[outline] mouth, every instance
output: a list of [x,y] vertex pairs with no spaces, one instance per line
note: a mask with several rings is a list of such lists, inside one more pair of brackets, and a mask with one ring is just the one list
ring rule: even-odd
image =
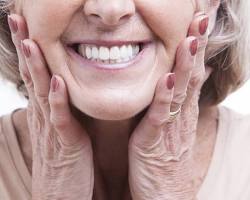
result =
[[118,41],[116,42],[112,41],[110,42],[106,41],[90,42],[84,42],[74,43],[67,46],[69,53],[74,55],[77,59],[81,61],[81,63],[86,65],[91,66],[102,69],[122,69],[131,66],[137,62],[141,59],[144,53],[152,43],[152,41],[130,41],[122,42]]

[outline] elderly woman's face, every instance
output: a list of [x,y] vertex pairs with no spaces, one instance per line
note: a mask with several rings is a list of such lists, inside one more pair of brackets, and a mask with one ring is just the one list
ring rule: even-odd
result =
[[[176,50],[179,44],[186,36],[195,11],[194,1],[190,0],[71,0],[24,0],[21,6],[28,25],[30,38],[35,40],[40,46],[48,63],[48,67],[52,73],[61,75],[66,83],[71,101],[76,107],[86,114],[99,119],[114,120],[130,118],[144,109],[152,100],[157,82],[166,72],[170,72],[174,63]],[[98,56],[99,60],[92,60]]]

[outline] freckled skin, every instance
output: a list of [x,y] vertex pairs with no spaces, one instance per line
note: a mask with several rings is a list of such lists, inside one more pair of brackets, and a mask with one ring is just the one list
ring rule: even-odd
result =
[[[114,26],[111,30],[105,31],[100,31],[96,25],[89,22],[90,15],[85,14],[95,7],[97,11],[105,4],[105,0],[69,0],[25,0],[21,6],[21,9],[27,21],[30,38],[35,40],[39,45],[43,52],[52,73],[59,74],[65,79],[68,89],[70,98],[73,105],[86,114],[98,119],[112,120],[127,119],[132,117],[141,111],[151,103],[154,93],[156,84],[160,77],[166,73],[171,71],[175,57],[175,54],[178,44],[186,37],[189,25],[192,20],[195,9],[194,2],[189,0],[177,0],[173,1],[167,0],[122,0],[117,4],[130,4],[131,10],[130,18],[126,18],[120,26]],[[121,74],[105,74],[101,73],[85,72],[83,68],[77,65],[67,53],[65,47],[65,42],[69,42],[76,37],[82,37],[83,39],[116,40],[130,40],[153,39],[155,46],[155,54],[141,70],[131,71]],[[103,14],[108,15],[104,8]],[[132,7],[134,7],[135,12],[132,12]]]

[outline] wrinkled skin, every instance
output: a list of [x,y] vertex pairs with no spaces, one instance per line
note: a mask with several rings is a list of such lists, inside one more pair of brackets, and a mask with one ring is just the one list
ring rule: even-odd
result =
[[[70,2],[41,0],[40,2],[24,1],[22,9],[24,18],[17,15],[12,17],[17,23],[22,33],[13,34],[13,40],[19,52],[20,71],[28,89],[30,98],[28,111],[29,127],[32,137],[32,146],[34,158],[33,163],[34,193],[42,198],[44,194],[40,188],[44,188],[49,183],[53,186],[58,180],[51,178],[55,174],[73,174],[77,177],[80,169],[86,169],[90,175],[93,169],[91,145],[85,129],[72,115],[68,104],[69,100],[81,111],[93,117],[100,119],[125,119],[134,115],[151,103],[148,111],[132,133],[129,144],[129,185],[133,199],[195,199],[195,192],[190,183],[192,179],[192,149],[195,139],[198,116],[198,103],[200,88],[211,72],[210,68],[204,66],[204,55],[208,33],[199,35],[199,23],[205,16],[200,14],[194,17],[195,9],[193,2],[189,1],[159,1],[159,4],[141,0],[126,3],[127,9],[125,13],[130,11],[131,18],[112,20],[107,13],[108,7],[102,7],[92,1],[81,2],[76,0]],[[148,59],[143,69],[133,70],[118,74],[114,74],[111,79],[109,74],[95,74],[95,71],[84,72],[67,53],[64,44],[80,36],[86,39],[90,35],[95,39],[117,39],[130,38],[125,30],[132,30],[131,37],[135,35],[139,38],[153,39],[155,55]],[[93,176],[81,180],[78,188],[65,190],[66,186],[75,180],[62,179],[58,190],[47,192],[57,199],[63,194],[77,193],[75,199],[80,190],[87,199],[91,199],[92,182]],[[168,123],[170,108],[176,108],[183,104],[181,113],[174,122]],[[175,87],[167,91],[166,83],[169,77],[169,73],[172,69],[176,75]],[[55,74],[59,83],[59,89],[55,93],[49,86],[50,74]],[[190,44],[196,36],[200,45],[197,55],[190,56]],[[32,55],[31,58],[24,58],[24,51],[20,51],[20,41],[27,38],[22,46],[29,46]],[[103,12],[106,21],[101,23],[90,14]],[[74,162],[67,162],[67,156],[60,156],[66,153],[75,158]],[[81,5],[84,5],[84,13],[88,17],[82,17]],[[134,5],[137,9],[139,14],[131,12]],[[116,28],[111,30],[111,23],[115,23]],[[115,16],[121,13],[108,12]],[[37,184],[42,176],[43,183]],[[28,32],[26,31],[25,18],[27,22]],[[151,9],[157,12],[150,15]],[[87,19],[91,21],[95,23],[87,23]],[[61,166],[64,159],[66,165]],[[162,18],[167,20],[162,24]],[[98,32],[98,27],[104,30]],[[38,139],[37,135],[43,135]],[[78,148],[86,145],[86,148]],[[59,145],[61,149],[55,148]],[[179,17],[178,13],[183,13]],[[137,34],[133,33],[138,30]],[[169,12],[165,12],[167,8]],[[97,101],[98,97],[101,101]]]

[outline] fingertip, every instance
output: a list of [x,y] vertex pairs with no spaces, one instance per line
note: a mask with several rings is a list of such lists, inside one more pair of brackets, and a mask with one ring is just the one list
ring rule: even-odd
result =
[[52,75],[55,76],[56,80],[57,78],[58,83],[60,86],[60,91],[62,91],[62,92],[66,90],[66,85],[64,79],[59,75]]
[[181,42],[179,47],[177,51],[176,58],[176,66],[175,71],[177,70],[181,70],[183,73],[188,71],[192,69],[193,65],[196,55],[198,49],[199,43],[198,39],[194,36],[189,36]]
[[16,34],[18,30],[18,26],[16,21],[13,17],[12,15],[8,15],[8,19],[7,17],[8,21],[8,23],[10,30],[13,34]]
[[201,36],[205,35],[208,29],[209,21],[209,17],[206,15],[204,15],[200,20],[199,24],[199,28],[197,29],[199,29],[199,33]]
[[209,16],[206,14],[204,13],[202,14],[203,13],[196,15],[195,16],[189,28],[188,35],[191,36],[204,37],[208,31],[209,20]]
[[158,82],[157,89],[155,93],[155,96],[154,101],[159,102],[164,102],[166,103],[171,102],[171,101],[173,97],[174,91],[174,87],[176,79],[176,77],[175,73],[166,73]]
[[191,42],[197,39],[197,37],[193,36],[189,36],[186,38],[181,42],[177,51],[177,57],[178,55],[182,55],[184,54],[190,50],[190,46]]
[[41,61],[44,66],[45,64],[45,62],[42,55],[41,51],[39,47],[36,43],[36,42],[31,39],[25,39],[21,42],[24,44],[28,47],[29,47],[30,50],[30,54],[35,57],[36,63],[38,58],[40,62]]
[[49,96],[50,112],[50,120],[57,130],[64,131],[68,126],[71,120],[72,115],[71,117],[70,107],[68,103],[68,99],[67,95],[65,91],[65,85],[63,79],[58,75],[54,74],[51,79]]
[[58,79],[56,75],[53,75],[51,79],[50,88],[51,88],[51,92],[54,93],[58,91],[59,89],[59,83]]
[[189,49],[191,56],[195,56],[197,54],[198,46],[199,43],[197,38],[193,38],[191,42],[190,43],[190,49]]
[[[8,15],[8,21],[9,27],[11,31],[11,33],[16,37],[12,37],[18,41],[15,42],[22,40],[26,38],[28,38],[28,30],[26,22],[23,16],[16,14],[12,14]],[[15,44],[18,45],[18,44],[19,43]]]
[[30,45],[29,45],[27,40],[21,40],[21,46],[22,52],[26,59],[30,58],[31,54],[30,47]]
[[175,73],[171,73],[169,74],[168,74],[166,82],[166,87],[167,85],[168,90],[172,90],[174,87],[176,79],[176,77]]
[[61,93],[59,94],[65,96],[66,99],[66,86],[64,82],[64,81],[61,76],[57,75],[54,74],[51,79],[50,86],[50,93],[55,96],[56,94]]

